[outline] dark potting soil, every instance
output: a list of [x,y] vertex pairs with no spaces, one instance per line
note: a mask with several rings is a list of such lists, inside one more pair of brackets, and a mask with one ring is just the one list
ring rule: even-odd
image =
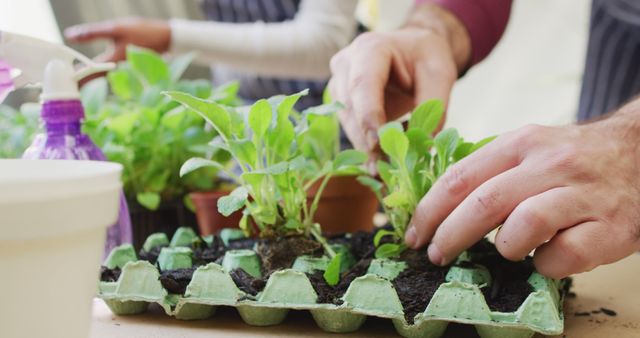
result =
[[145,251],[144,249],[141,249],[138,254],[139,261],[140,260],[144,260],[149,262],[153,265],[155,265],[157,261],[159,255],[162,248],[166,247],[166,245],[160,245],[162,246],[157,246],[153,248],[149,251]]
[[364,259],[356,263],[353,267],[341,274],[339,282],[334,287],[327,284],[323,276],[324,271],[317,270],[311,274],[307,274],[312,285],[318,296],[317,303],[326,303],[338,305],[341,305],[343,302],[341,298],[345,293],[351,283],[354,279],[363,275],[366,273],[372,259]]
[[401,255],[400,260],[405,261],[408,267],[397,276],[392,282],[403,307],[406,321],[410,324],[414,324],[414,317],[419,313],[424,312],[435,292],[442,283],[444,283],[448,268],[434,265],[428,260],[426,250],[417,251],[410,249],[406,249]]
[[254,238],[240,238],[242,239],[237,239],[231,240],[229,241],[227,246],[226,247],[227,250],[241,250],[245,249],[248,250],[252,250],[256,241]]
[[193,257],[193,261],[194,265],[205,265],[212,262],[215,262],[219,259],[224,256],[226,250],[224,244],[219,236],[215,236],[210,246],[203,241],[199,242],[201,244],[192,246]]
[[507,312],[512,312],[517,310],[524,301],[534,290],[532,286],[528,283],[528,279],[534,270],[532,259],[529,257],[520,262],[512,262],[507,260],[495,251],[477,260],[476,263],[480,264],[488,268],[492,277],[492,283],[490,287],[486,287],[481,290],[483,293],[489,307],[492,311]]
[[192,278],[193,274],[197,267],[193,266],[195,267],[190,268],[161,271],[159,279],[162,285],[169,293],[176,294],[184,294],[185,291]]
[[238,268],[240,269],[235,269],[230,272],[230,276],[238,288],[244,292],[253,296],[257,295],[257,293],[261,292],[264,288],[266,284],[268,277],[262,278],[256,278],[247,273],[244,269]]
[[121,273],[121,269],[117,267],[113,269],[110,269],[105,266],[101,266],[100,273],[100,281],[103,282],[115,282],[118,280]]
[[312,255],[322,250],[321,244],[310,238],[302,236],[290,236],[273,239],[267,239],[260,241],[256,247],[256,252],[260,257],[262,261],[262,265],[263,275],[267,276],[274,271],[290,268],[297,257],[304,255]]

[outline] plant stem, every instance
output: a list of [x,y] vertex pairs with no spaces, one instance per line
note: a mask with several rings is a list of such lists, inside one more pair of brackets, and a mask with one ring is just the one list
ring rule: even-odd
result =
[[334,251],[324,237],[318,232],[319,227],[320,226],[316,227],[312,225],[310,227],[312,236],[322,245],[326,252],[329,257],[330,258],[334,258],[336,255],[335,251]]
[[330,171],[324,178],[320,186],[317,191],[311,206],[309,214],[309,218],[312,220],[314,216],[319,203],[320,198],[328,182],[332,176],[332,174]]

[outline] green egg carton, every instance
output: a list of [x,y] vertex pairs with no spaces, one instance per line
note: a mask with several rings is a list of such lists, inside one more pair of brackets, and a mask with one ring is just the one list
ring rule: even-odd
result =
[[205,319],[214,315],[218,306],[234,306],[247,324],[258,326],[277,325],[285,319],[289,310],[309,310],[320,329],[330,332],[344,333],[358,330],[368,316],[391,319],[399,335],[409,338],[439,338],[451,322],[473,325],[480,337],[529,338],[535,334],[556,335],[563,333],[562,291],[565,281],[552,280],[533,271],[528,281],[533,290],[515,312],[494,312],[489,307],[480,288],[492,284],[491,276],[486,267],[473,263],[472,254],[464,254],[458,259],[468,264],[450,266],[445,281],[437,289],[425,310],[415,316],[413,323],[407,322],[401,302],[392,282],[407,266],[404,262],[382,259],[372,260],[365,275],[353,279],[342,297],[341,305],[317,303],[318,296],[307,274],[326,267],[328,260],[315,257],[299,256],[292,268],[275,272],[270,275],[263,290],[255,295],[244,292],[235,284],[230,274],[233,269],[241,268],[254,277],[261,277],[260,260],[254,251],[248,250],[234,250],[226,252],[221,264],[211,263],[196,268],[184,294],[171,294],[161,285],[159,269],[191,268],[188,245],[198,237],[191,230],[180,229],[170,242],[158,234],[150,236],[144,249],[151,249],[155,245],[169,245],[162,249],[156,265],[138,260],[130,244],[115,248],[104,263],[108,268],[120,268],[121,272],[117,281],[99,283],[99,295],[115,315],[130,315],[144,312],[150,303],[158,303],[168,315],[183,320]]

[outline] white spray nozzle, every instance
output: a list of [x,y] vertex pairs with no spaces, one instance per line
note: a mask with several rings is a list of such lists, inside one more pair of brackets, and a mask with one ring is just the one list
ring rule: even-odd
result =
[[[10,65],[13,70],[18,68],[19,72],[12,72],[15,89],[30,84],[44,83],[43,99],[54,99],[77,98],[77,82],[88,75],[113,69],[116,65],[112,63],[97,63],[74,50],[66,46],[18,34],[0,31],[0,59]],[[72,68],[76,59],[85,66],[76,71]],[[73,85],[76,90],[71,90]]]

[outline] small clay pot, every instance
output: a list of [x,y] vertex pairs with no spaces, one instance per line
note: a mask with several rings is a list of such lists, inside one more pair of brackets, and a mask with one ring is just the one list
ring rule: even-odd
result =
[[196,216],[199,229],[201,235],[204,236],[218,233],[222,228],[237,228],[242,215],[242,211],[238,211],[226,217],[218,212],[217,203],[220,198],[229,194],[229,191],[211,191],[209,192],[192,192],[189,195],[195,206],[196,210]]
[[[348,175],[350,176],[335,176],[330,179],[322,194],[316,213],[314,217],[314,221],[320,224],[324,233],[331,235],[332,234],[350,233],[362,230],[365,231],[371,231],[374,227],[373,218],[378,208],[378,201],[374,193],[367,187],[361,184],[357,181],[356,176]],[[311,203],[319,185],[317,184],[308,191],[308,202]]]

